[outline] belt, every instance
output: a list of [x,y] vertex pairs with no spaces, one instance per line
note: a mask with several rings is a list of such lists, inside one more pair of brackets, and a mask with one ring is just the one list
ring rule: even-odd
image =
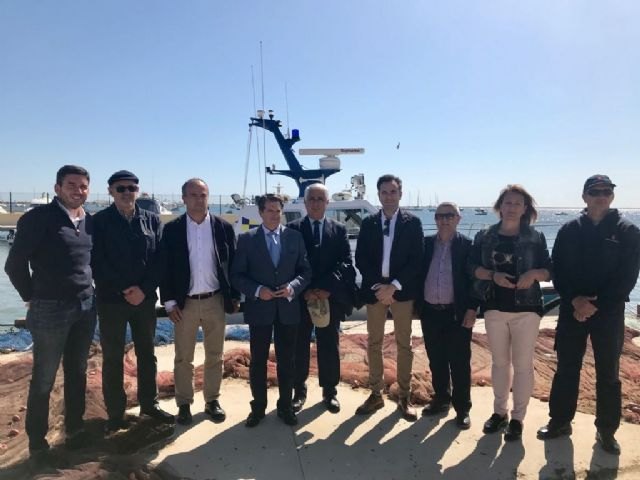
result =
[[454,304],[432,304],[428,302],[425,302],[425,305],[429,308],[433,310],[440,311],[451,310],[454,308]]
[[187,298],[196,300],[200,300],[212,297],[219,292],[220,292],[220,289],[214,290],[216,291],[191,295],[187,295]]

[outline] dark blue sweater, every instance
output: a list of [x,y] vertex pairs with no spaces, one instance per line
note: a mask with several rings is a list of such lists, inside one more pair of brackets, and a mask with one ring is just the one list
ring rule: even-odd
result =
[[92,243],[92,218],[88,213],[76,228],[66,212],[61,208],[56,197],[50,204],[38,207],[26,213],[19,219],[14,243],[10,250],[4,269],[10,280],[24,301],[29,301],[33,299],[68,300],[87,297],[93,294],[92,277],[90,262]]

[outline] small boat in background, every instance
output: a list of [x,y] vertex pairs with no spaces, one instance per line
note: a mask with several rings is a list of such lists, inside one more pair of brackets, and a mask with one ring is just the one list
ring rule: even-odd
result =
[[36,207],[49,204],[51,200],[48,193],[43,192],[40,198],[33,198],[30,203],[28,207],[25,210],[25,212],[29,211]]

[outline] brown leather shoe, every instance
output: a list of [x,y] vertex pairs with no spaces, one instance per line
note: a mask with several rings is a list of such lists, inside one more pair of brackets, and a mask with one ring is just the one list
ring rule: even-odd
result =
[[413,422],[417,420],[417,415],[414,407],[410,403],[408,398],[399,399],[397,408],[401,413],[402,416],[405,420]]
[[380,409],[384,407],[384,401],[381,394],[376,392],[372,392],[365,402],[357,408],[356,413],[358,415],[369,415]]

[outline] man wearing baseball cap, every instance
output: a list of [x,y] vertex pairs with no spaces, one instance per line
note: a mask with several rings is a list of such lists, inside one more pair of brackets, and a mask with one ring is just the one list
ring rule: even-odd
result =
[[599,174],[590,177],[585,181],[582,197],[587,207],[580,216],[562,226],[557,235],[552,254],[554,266],[554,285],[561,297],[560,309],[556,333],[557,369],[552,385],[549,406],[550,422],[538,430],[538,437],[544,440],[570,434],[577,405],[582,359],[586,348],[587,336],[591,339],[596,371],[596,440],[605,452],[620,455],[620,447],[614,435],[620,425],[621,411],[621,383],[619,379],[619,362],[624,339],[624,319],[625,303],[637,280],[640,268],[640,231],[637,226],[623,218],[617,209],[610,208],[616,186],[608,176]]
[[162,227],[159,216],[136,206],[139,178],[129,170],[119,170],[108,179],[108,190],[114,201],[111,206],[94,215],[94,224],[92,261],[96,290],[103,363],[102,379],[104,399],[108,416],[106,431],[107,435],[127,426],[124,417],[127,399],[123,384],[123,361],[126,328],[129,323],[137,359],[137,396],[140,407],[140,413],[166,423],[174,423],[174,416],[158,408],[156,376],[157,370],[154,352],[154,339],[157,319],[155,308],[157,297],[156,290],[160,282],[161,264],[159,245],[161,237]]

